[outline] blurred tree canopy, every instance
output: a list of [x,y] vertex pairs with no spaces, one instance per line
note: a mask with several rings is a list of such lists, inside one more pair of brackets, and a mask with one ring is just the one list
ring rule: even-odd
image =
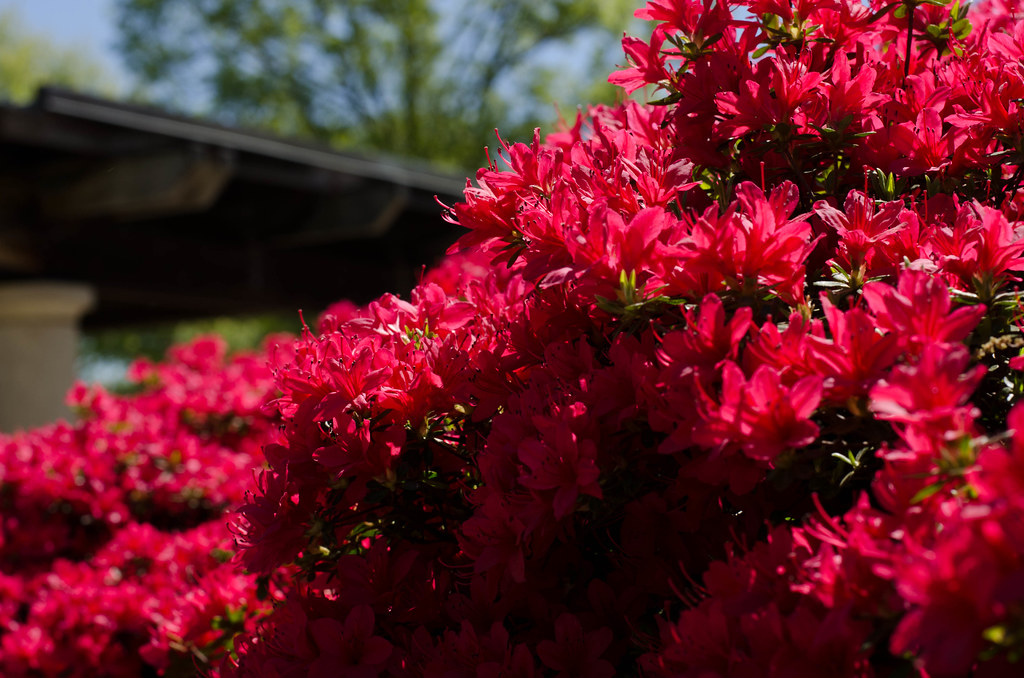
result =
[[61,46],[43,36],[28,33],[15,10],[9,9],[0,13],[0,99],[19,104],[28,103],[34,99],[39,87],[43,85],[57,85],[104,95],[112,95],[116,88],[110,74],[105,72],[97,59],[83,46]]
[[506,138],[529,138],[534,127],[554,121],[554,102],[571,117],[579,103],[611,100],[616,95],[604,79],[621,57],[620,39],[636,0],[274,0],[116,0],[120,48],[128,68],[145,84],[148,99],[186,112],[207,114],[226,124],[249,126],[330,143],[340,147],[373,150],[422,159],[464,170],[482,165],[484,146],[493,142],[496,126]]

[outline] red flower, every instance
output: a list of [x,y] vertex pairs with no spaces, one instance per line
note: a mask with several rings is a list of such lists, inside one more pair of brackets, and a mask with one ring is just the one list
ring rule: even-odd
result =
[[378,478],[385,475],[392,466],[406,439],[406,431],[401,426],[392,426],[371,433],[368,421],[358,422],[348,414],[339,414],[334,420],[335,427],[331,432],[331,441],[315,451],[313,457],[319,464],[333,472],[339,477],[361,475],[367,478]]
[[822,86],[823,74],[810,69],[802,61],[779,58],[760,62],[752,77],[742,82],[739,95],[733,92],[722,92],[716,98],[719,111],[725,118],[719,125],[719,132],[735,138],[776,125],[799,125],[806,114],[801,109],[814,106],[826,97]]
[[596,446],[592,440],[580,440],[566,422],[559,422],[547,428],[542,440],[526,440],[521,443],[518,450],[519,458],[528,470],[519,479],[524,486],[536,490],[555,490],[552,505],[556,519],[563,518],[573,512],[579,493],[601,498],[601,488],[597,482],[601,473],[595,463]]
[[878,332],[875,320],[860,308],[854,308],[844,313],[824,299],[824,309],[832,339],[812,335],[808,337],[813,363],[819,374],[825,377],[826,399],[832,403],[845,404],[850,398],[866,395],[871,386],[882,377],[899,356],[900,349],[898,336]]
[[608,79],[609,83],[623,87],[627,95],[650,84],[657,84],[669,78],[666,68],[665,56],[661,54],[661,48],[664,38],[655,34],[649,42],[627,36],[623,37],[622,45],[632,66],[622,70],[613,72]]
[[[839,238],[837,255],[829,263],[863,280],[868,274],[877,275],[895,268],[901,262],[888,260],[886,248],[879,245],[903,227],[900,216],[904,208],[902,201],[887,202],[877,209],[873,201],[860,191],[852,191],[846,198],[842,211],[823,201],[815,202],[814,212],[828,226],[835,231]],[[882,262],[875,262],[876,258],[881,258]]]
[[892,163],[892,170],[907,175],[917,175],[944,171],[955,174],[963,171],[964,166],[970,162],[970,156],[977,153],[975,142],[968,138],[964,129],[953,127],[943,132],[941,109],[934,107],[928,107],[921,110],[914,121],[908,121],[892,127],[890,131],[893,148],[901,154],[901,159]]
[[950,347],[932,344],[924,348],[917,364],[896,367],[884,380],[878,382],[870,391],[870,408],[879,418],[903,424],[916,431],[935,431],[941,437],[947,432],[966,432],[978,410],[967,402],[987,370],[982,364],[969,369],[970,355],[965,346]]
[[742,411],[740,431],[745,436],[744,452],[748,457],[758,460],[772,460],[784,451],[808,445],[818,437],[819,427],[809,419],[822,399],[822,377],[815,375],[803,377],[790,387],[782,385],[778,371],[765,365],[758,368],[744,388],[745,406]]
[[[839,123],[848,116],[855,117],[866,116],[869,111],[873,110],[884,97],[873,90],[877,73],[873,68],[863,68],[853,76],[850,59],[841,51],[835,55],[834,63],[829,73],[829,81],[823,85],[827,95],[827,102],[829,113],[829,121],[834,124]],[[845,12],[854,3],[843,3]],[[856,8],[862,7],[857,3]]]
[[705,295],[696,316],[691,309],[686,311],[686,330],[666,333],[657,357],[666,368],[663,378],[677,377],[684,371],[696,369],[703,373],[713,372],[723,360],[736,358],[742,340],[751,327],[752,310],[748,307],[739,308],[727,322],[725,310],[721,300],[717,295]]
[[464,522],[458,535],[460,545],[466,553],[474,562],[474,572],[481,573],[495,569],[500,573],[507,572],[514,582],[525,582],[525,525],[514,515],[514,508],[492,493],[474,515]]
[[864,298],[875,317],[880,328],[899,337],[901,345],[911,354],[918,354],[923,346],[933,343],[948,343],[961,342],[967,337],[986,311],[985,305],[963,307],[950,313],[951,302],[949,289],[940,279],[920,271],[905,270],[900,275],[897,289],[879,282],[868,283],[863,289]]
[[309,666],[309,678],[374,678],[382,673],[393,649],[392,644],[383,638],[375,635],[374,613],[368,605],[359,605],[349,612],[343,623],[329,617],[310,620],[307,624],[307,633],[318,654]]
[[612,632],[605,627],[592,632],[585,632],[579,620],[573,614],[563,613],[555,622],[555,641],[545,640],[537,644],[537,653],[544,665],[558,672],[555,678],[610,678],[615,675],[615,669],[610,663],[600,658],[612,640]]
[[802,216],[790,217],[799,202],[799,192],[794,184],[787,182],[777,187],[767,197],[760,188],[746,181],[735,188],[737,199],[722,215],[713,206],[698,217],[692,217],[690,234],[668,249],[679,262],[673,270],[666,274],[673,292],[688,296],[719,292],[724,285],[744,294],[751,295],[759,288],[765,288],[785,302],[796,306],[804,297],[805,260],[817,242],[811,237],[811,226]]

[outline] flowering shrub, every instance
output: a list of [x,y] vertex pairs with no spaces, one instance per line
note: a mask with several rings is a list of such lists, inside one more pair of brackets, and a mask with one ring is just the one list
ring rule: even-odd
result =
[[629,67],[610,78],[627,89],[660,88],[661,105],[597,107],[546,140],[503,145],[502,162],[482,169],[448,217],[468,229],[457,247],[472,265],[424,279],[407,301],[387,294],[363,309],[339,305],[276,366],[283,439],[264,448],[268,466],[235,521],[241,564],[283,598],[255,633],[242,635],[223,673],[244,676],[731,676],[1008,675],[1024,652],[1024,447],[1013,431],[1023,422],[1017,271],[1024,270],[1024,125],[1024,26],[1013,7],[996,2],[977,9],[941,2],[651,0],[636,16],[656,22],[650,41],[624,39]]
[[274,421],[259,410],[274,388],[267,355],[241,355],[227,361],[223,340],[206,337],[173,349],[164,364],[135,363],[130,374],[142,392],[130,397],[115,396],[97,387],[75,386],[68,398],[81,417],[78,424],[59,423],[29,432],[0,436],[0,674],[7,676],[137,676],[153,671],[182,676],[221,659],[235,633],[251,625],[268,605],[257,600],[255,578],[240,573],[231,563],[232,536],[224,522],[223,513],[240,505],[260,458],[260,447],[274,431]]
[[[1024,364],[1019,272],[1024,270],[1024,28],[1015,5],[995,1],[973,9],[932,0],[899,2],[651,0],[636,16],[656,22],[650,40],[624,39],[629,66],[610,78],[627,90],[660,89],[658,104],[594,108],[545,140],[502,145],[501,161],[482,169],[447,216],[467,229],[448,262],[426,275],[407,300],[388,294],[363,308],[339,302],[294,341],[278,341],[271,374],[256,357],[225,363],[214,341],[180,349],[165,366],[140,365],[135,376],[151,389],[130,400],[80,388],[72,394],[87,418],[1,440],[0,665],[7,675],[170,674],[217,666],[224,676],[907,676],[1016,676],[1024,658]],[[240,503],[233,520],[236,572],[219,512]],[[266,463],[242,498],[260,445]]]

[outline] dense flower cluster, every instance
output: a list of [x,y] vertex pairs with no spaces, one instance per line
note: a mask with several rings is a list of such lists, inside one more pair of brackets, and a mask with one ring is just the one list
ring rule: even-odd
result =
[[[182,347],[163,365],[139,364],[134,376],[148,388],[130,399],[80,387],[71,394],[84,419],[0,439],[0,670],[6,675],[172,674],[215,667],[225,676],[594,677],[625,676],[1002,676],[1020,673],[1024,649],[1024,312],[1019,299],[1024,250],[1024,24],[1015,3],[997,0],[975,9],[934,0],[894,2],[847,0],[650,0],[636,15],[656,23],[649,40],[624,39],[629,65],[610,79],[628,90],[660,90],[658,104],[593,108],[548,138],[502,146],[501,160],[481,170],[446,216],[468,229],[451,256],[404,299],[388,294],[363,308],[341,302],[295,340],[278,339],[267,356],[226,360],[215,340]],[[240,505],[232,520],[235,556],[221,514]]]
[[268,466],[236,523],[242,565],[283,590],[282,600],[254,634],[242,637],[224,673],[242,676],[760,676],[1007,675],[1024,651],[1024,445],[1014,431],[1023,421],[1017,272],[1024,269],[1024,24],[1002,3],[976,9],[936,2],[651,0],[636,16],[657,22],[650,40],[624,39],[630,66],[611,78],[626,89],[661,88],[661,105],[598,106],[546,140],[503,145],[502,162],[482,169],[448,217],[466,228],[458,261],[422,282],[407,301],[387,294],[364,309],[338,305],[276,363],[283,438],[265,449]]
[[254,578],[241,573],[230,563],[233,545],[223,514],[240,506],[261,458],[260,447],[274,433],[274,420],[259,409],[275,387],[266,355],[243,355],[227,360],[222,339],[203,338],[172,349],[165,363],[136,362],[130,373],[140,392],[120,397],[97,387],[76,386],[68,397],[80,420],[0,437],[0,674],[7,676],[137,676],[156,671],[179,675],[220,660],[235,633],[252,624],[266,604],[258,602]]

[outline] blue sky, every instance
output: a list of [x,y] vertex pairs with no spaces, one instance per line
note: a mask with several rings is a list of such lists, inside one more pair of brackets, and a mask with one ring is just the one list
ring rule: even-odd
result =
[[15,10],[25,28],[32,33],[47,37],[60,45],[85,47],[120,84],[124,85],[129,79],[121,65],[113,45],[117,35],[114,23],[114,0],[0,0],[0,11]]

